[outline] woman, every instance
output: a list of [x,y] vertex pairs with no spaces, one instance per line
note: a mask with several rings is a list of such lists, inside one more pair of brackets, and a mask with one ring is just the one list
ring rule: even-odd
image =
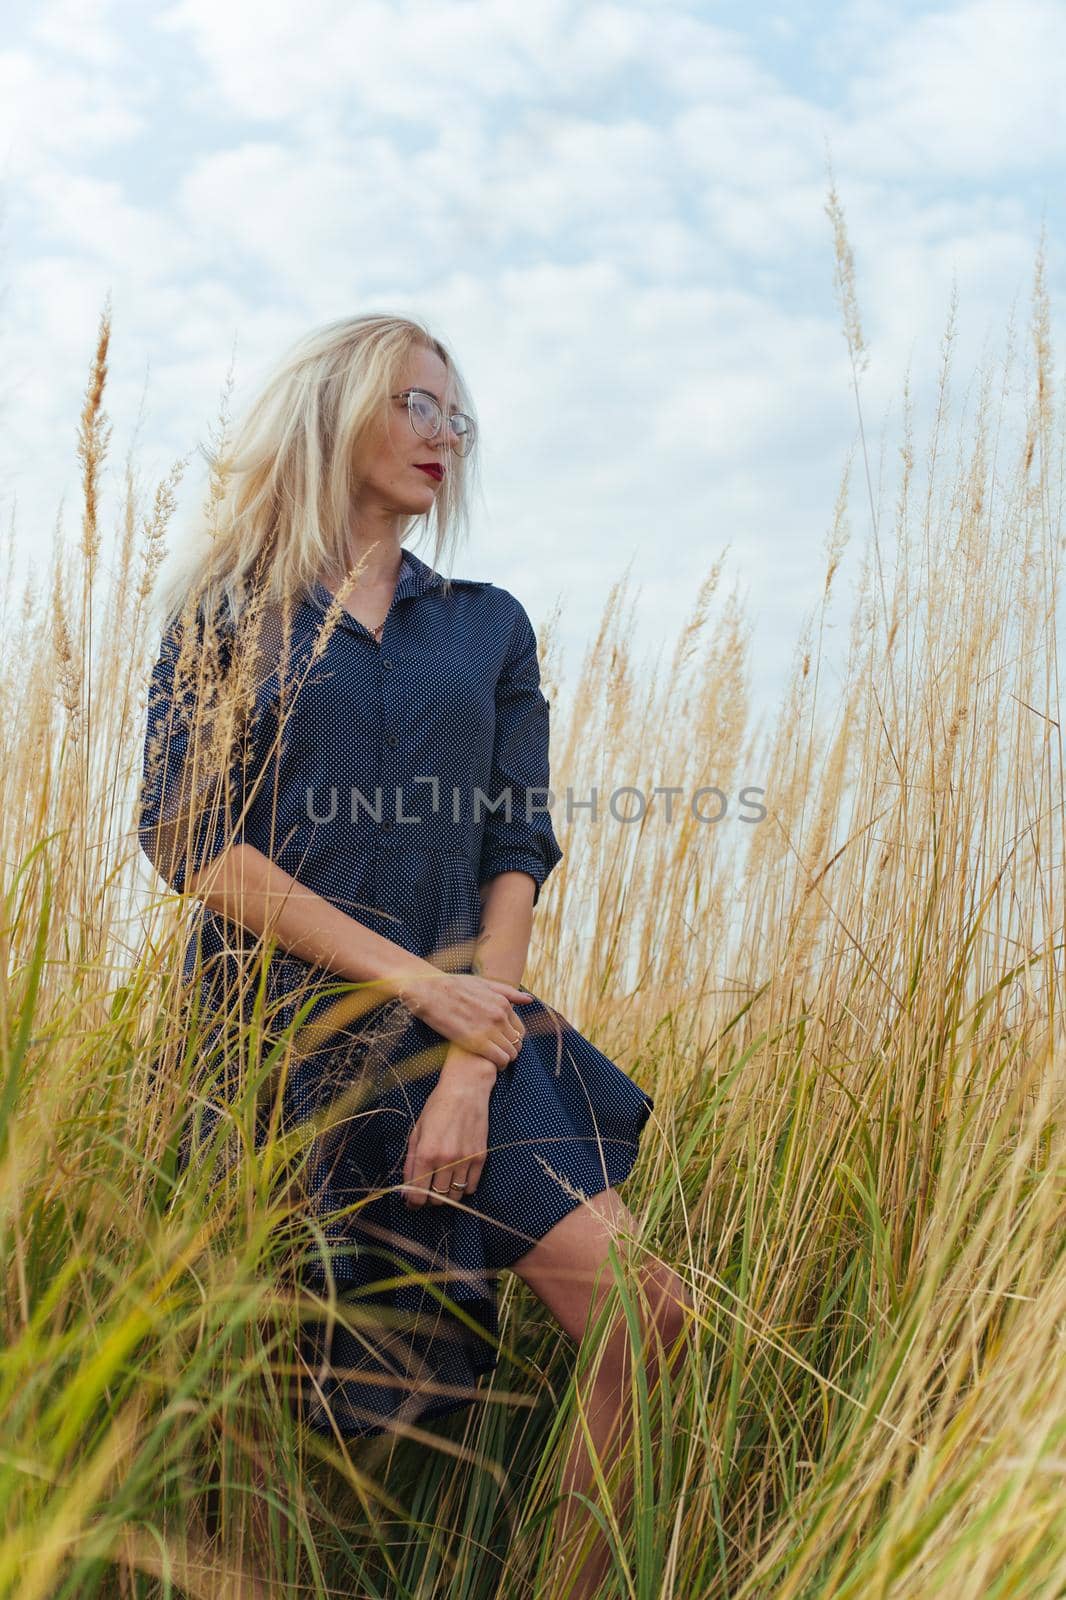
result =
[[[309,1426],[355,1437],[470,1404],[477,1377],[497,1364],[497,1274],[506,1267],[528,1283],[571,1337],[579,1341],[612,1277],[604,1268],[611,1239],[636,1227],[616,1188],[631,1171],[653,1100],[547,1003],[521,987],[535,903],[562,854],[547,810],[549,707],[541,691],[535,634],[521,602],[491,581],[449,579],[402,545],[411,525],[435,515],[438,556],[466,518],[476,425],[466,386],[446,348],[415,320],[375,314],[331,323],[298,343],[263,388],[226,463],[210,548],[172,588],[149,699],[139,839],[166,882],[200,901],[185,970],[207,1009],[247,982],[248,954],[276,941],[266,984],[275,1027],[298,1026],[282,1099],[286,1119],[316,1118],[313,1202],[325,1218],[328,1255],[303,1262],[304,1279],[377,1313],[376,1337],[364,1322],[318,1334],[304,1405]],[[609,1335],[587,1407],[594,1443],[607,1445],[625,1386],[624,1328]],[[690,1301],[677,1275],[659,1262],[633,1278],[657,1291],[649,1332],[673,1345]],[[576,1436],[566,1486],[587,1488],[590,1465]],[[410,1281],[368,1295],[365,1290],[407,1271],[439,1286]],[[463,1309],[474,1326],[442,1306],[442,1295]]]

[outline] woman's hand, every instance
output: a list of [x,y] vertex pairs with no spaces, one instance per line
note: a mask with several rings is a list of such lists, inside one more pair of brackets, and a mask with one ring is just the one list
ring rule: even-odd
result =
[[472,974],[449,974],[438,971],[403,982],[400,992],[403,1002],[413,1014],[462,1050],[487,1059],[497,1067],[505,1066],[515,1059],[525,1036],[525,1029],[514,1007],[533,998],[513,984]]
[[409,1137],[402,1186],[407,1206],[435,1205],[460,1202],[475,1190],[487,1155],[489,1097],[497,1076],[496,1068],[484,1058],[451,1045],[436,1083]]

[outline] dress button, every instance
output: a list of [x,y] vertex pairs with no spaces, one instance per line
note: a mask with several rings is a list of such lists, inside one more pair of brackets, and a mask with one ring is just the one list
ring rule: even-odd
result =
[[382,662],[382,667],[387,670],[393,666],[393,662],[390,658],[385,658]]
[[396,748],[398,744],[398,740],[396,736],[391,734],[386,737],[386,743],[389,748]]
[[387,831],[393,829],[395,825],[394,820],[386,818],[381,824],[383,831]]

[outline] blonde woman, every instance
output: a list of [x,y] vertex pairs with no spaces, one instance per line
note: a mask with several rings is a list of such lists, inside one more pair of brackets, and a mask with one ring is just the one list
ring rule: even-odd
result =
[[[418,320],[368,314],[316,329],[287,354],[255,400],[227,457],[209,546],[164,596],[166,620],[149,696],[139,839],[166,883],[200,902],[185,962],[205,1008],[222,1002],[266,937],[277,942],[267,989],[279,1027],[298,1019],[312,1044],[297,1053],[284,1087],[285,1117],[319,1116],[357,1083],[364,1092],[318,1138],[314,1203],[323,1216],[352,1208],[325,1227],[330,1260],[308,1259],[304,1278],[383,1311],[381,1342],[339,1322],[315,1345],[302,1413],[311,1428],[363,1437],[476,1400],[476,1379],[497,1365],[497,1274],[507,1268],[528,1283],[572,1340],[581,1341],[612,1275],[604,1270],[609,1242],[635,1225],[616,1188],[630,1172],[653,1100],[548,1004],[521,987],[535,904],[562,853],[547,809],[549,708],[541,690],[535,633],[520,601],[492,581],[445,577],[435,566],[465,524],[478,435],[472,400],[448,349]],[[609,1447],[626,1387],[624,1327],[605,1338],[587,1412],[596,1448]],[[676,1341],[690,1300],[677,1274],[654,1262],[649,1348]],[[434,565],[403,546],[412,528],[435,521]],[[578,1435],[567,1464],[567,1489],[587,1488],[590,1466]],[[436,1278],[436,1296],[415,1280],[367,1294],[399,1268]],[[337,998],[349,985],[364,1014],[337,1012]],[[442,1308],[441,1291],[473,1318],[474,1329]]]

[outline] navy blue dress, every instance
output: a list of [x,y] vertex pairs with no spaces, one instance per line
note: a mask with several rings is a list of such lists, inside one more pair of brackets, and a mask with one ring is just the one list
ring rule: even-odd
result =
[[[239,738],[227,747],[214,808],[179,788],[188,753],[189,718],[202,690],[176,670],[182,639],[178,617],[165,628],[149,691],[139,823],[141,845],[174,890],[231,842],[249,843],[342,911],[444,970],[469,973],[481,914],[480,886],[504,871],[523,871],[540,887],[562,856],[549,813],[549,707],[541,689],[535,632],[520,601],[491,582],[443,576],[407,550],[381,641],[344,609],[330,634],[322,630],[333,596],[315,583],[266,640]],[[354,1436],[383,1433],[392,1422],[420,1420],[470,1403],[476,1378],[498,1364],[497,1277],[582,1200],[628,1177],[654,1100],[539,995],[516,1008],[527,1031],[516,1059],[499,1072],[489,1094],[489,1148],[476,1189],[442,1204],[408,1205],[399,1191],[409,1135],[436,1080],[448,1042],[394,998],[355,1018],[322,1020],[340,992],[338,976],[279,950],[266,972],[273,1027],[284,1028],[302,1011],[320,1025],[289,1068],[282,1095],[284,1125],[318,1117],[306,1182],[327,1242],[329,1268],[347,1305],[369,1310],[374,1322],[356,1332],[310,1324],[303,1339],[326,1403],[310,1385],[299,1395],[300,1415],[311,1428]],[[184,957],[187,983],[207,1012],[245,972],[256,937],[200,903]],[[325,1288],[327,1261],[309,1252],[299,1269],[307,1286]],[[232,664],[235,630],[222,613],[218,633],[223,672]],[[161,851],[162,828],[181,808],[191,823]]]

